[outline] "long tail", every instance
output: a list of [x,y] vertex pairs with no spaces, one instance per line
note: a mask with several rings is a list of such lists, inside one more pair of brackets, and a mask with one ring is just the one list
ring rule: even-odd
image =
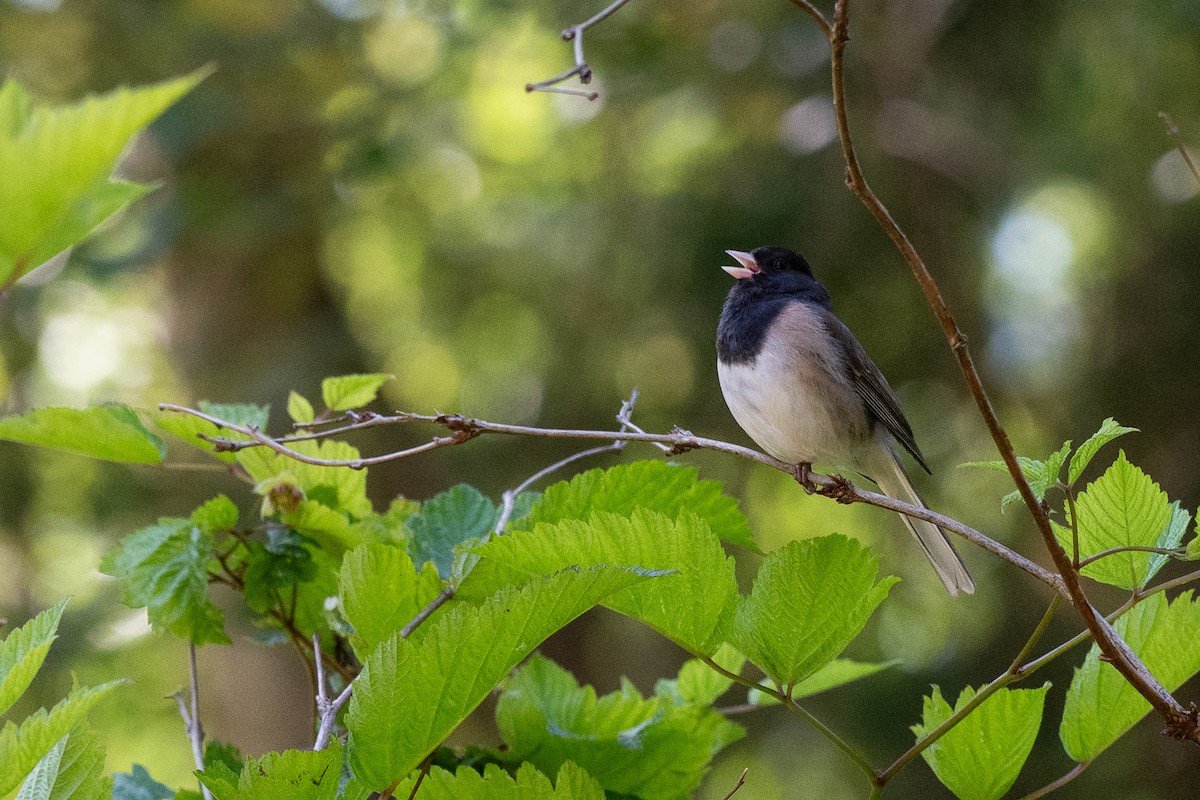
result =
[[[928,522],[900,515],[906,525],[920,545],[951,596],[956,596],[959,591],[970,594],[974,592],[975,585],[965,566],[953,547],[946,533],[940,528]],[[873,476],[883,493],[893,498],[924,507],[924,503],[915,490],[901,464],[890,452],[887,458],[879,461],[886,461],[886,465],[881,463]]]

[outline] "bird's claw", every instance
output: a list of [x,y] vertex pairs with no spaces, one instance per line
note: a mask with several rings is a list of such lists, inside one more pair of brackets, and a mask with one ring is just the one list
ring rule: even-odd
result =
[[817,488],[815,484],[810,478],[812,467],[811,462],[800,462],[795,464],[791,465],[790,472],[794,479],[803,487],[807,494],[811,495],[816,492]]

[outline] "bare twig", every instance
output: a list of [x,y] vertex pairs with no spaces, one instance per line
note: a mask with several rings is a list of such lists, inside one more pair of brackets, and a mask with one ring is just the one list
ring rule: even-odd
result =
[[324,749],[328,743],[338,713],[350,697],[352,684],[348,684],[338,696],[332,701],[328,699],[319,634],[313,633],[314,662],[316,667],[317,693],[316,703],[319,720],[319,726],[313,748],[314,751]]
[[[292,451],[253,428],[236,425],[189,408],[163,403],[159,409],[192,414],[237,433],[257,437],[260,443],[301,462],[323,466],[360,468],[367,465],[400,459],[441,447],[460,444],[486,433],[506,435],[644,442],[667,446],[666,453],[672,455],[695,449],[716,450],[752,460],[791,475],[795,474],[794,466],[748,447],[695,435],[678,427],[668,434],[656,434],[637,431],[609,431],[543,428],[497,423],[454,415],[425,415],[402,413],[386,418],[391,423],[427,422],[441,425],[452,432],[452,436],[438,437],[423,445],[371,458],[346,460],[316,458]],[[880,494],[861,489],[842,477],[811,473],[810,478],[820,491],[844,503],[861,502],[934,523],[1001,557],[1061,593],[1066,591],[1061,578],[973,528],[944,515]]]
[[422,624],[436,611],[453,597],[455,593],[455,587],[449,586],[444,589],[419,612],[414,617],[399,633],[401,638],[406,638],[418,627]]
[[940,289],[914,246],[866,181],[858,161],[849,128],[844,80],[845,48],[849,38],[849,0],[837,0],[830,39],[833,104],[846,167],[846,183],[876,219],[905,259],[926,296],[927,301],[939,322],[979,410],[1021,496],[1029,510],[1064,583],[1072,604],[1079,613],[1102,652],[1123,676],[1167,722],[1167,735],[1200,743],[1200,722],[1196,708],[1187,709],[1172,696],[1095,610],[1086,596],[1070,558],[1054,536],[1047,511],[1042,507],[1019,466],[1013,446],[999,420],[970,354],[966,338],[941,295]]
[[793,4],[802,10],[812,18],[819,28],[827,40],[832,41],[833,32],[832,27],[825,16],[809,2],[805,0],[790,0]]
[[[190,709],[183,696],[182,690],[172,695],[177,702],[192,749],[194,762],[197,770],[204,770],[203,743],[204,737],[199,715],[198,682],[198,670],[195,644],[189,642]],[[211,792],[202,782],[199,787],[205,800],[213,800]]]
[[525,87],[527,92],[543,91],[582,96],[593,101],[599,98],[599,92],[558,86],[557,84],[577,75],[581,84],[586,85],[590,83],[593,76],[592,68],[586,63],[583,50],[583,35],[584,31],[610,16],[626,4],[629,0],[616,0],[612,4],[582,23],[569,27],[562,32],[562,40],[573,42],[573,52],[575,64],[572,68],[557,76],[535,83],[527,83]]
[[1094,562],[1105,557],[1126,552],[1146,552],[1178,557],[1184,554],[1185,550],[1181,548],[1164,548],[1148,546],[1118,546],[1098,552],[1079,561],[1079,568],[1081,569]]
[[1172,141],[1195,179],[1200,185],[1200,170],[1194,160],[1180,131],[1169,114],[1163,110],[1157,113],[1163,122],[1169,137]]
[[728,792],[722,800],[730,800],[744,784],[748,772],[748,768],[745,768],[741,773],[736,783],[729,793]]

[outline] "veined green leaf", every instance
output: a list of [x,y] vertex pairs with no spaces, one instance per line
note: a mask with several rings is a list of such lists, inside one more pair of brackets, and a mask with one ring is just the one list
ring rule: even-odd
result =
[[[1150,711],[1151,706],[1118,672],[1112,665],[1101,661],[1098,647],[1093,645],[1080,668],[1076,668],[1067,696],[1059,736],[1067,753],[1076,761],[1091,761]],[[1114,623],[1115,629],[1167,691],[1174,691],[1200,669],[1200,605],[1188,590],[1169,603],[1163,594],[1159,593],[1145,599]]]
[[326,378],[322,383],[322,397],[327,408],[334,411],[344,411],[359,408],[375,401],[380,387],[395,376],[390,374],[376,373],[374,374],[360,374]]
[[497,722],[512,759],[528,761],[548,773],[571,761],[581,766],[608,790],[648,800],[685,800],[698,785],[712,758],[724,747],[744,735],[744,730],[705,705],[673,702],[673,698],[662,694],[645,700],[627,680],[618,691],[599,698],[592,687],[580,687],[567,671],[547,659],[536,655],[505,683],[496,711]]
[[[1075,510],[1079,535],[1079,554],[1082,559],[1112,548],[1128,546],[1155,547],[1166,530],[1172,530],[1172,509],[1166,495],[1150,477],[1126,460],[1122,451],[1117,460],[1076,499]],[[1081,574],[1099,581],[1127,589],[1143,586],[1152,574],[1150,570],[1152,553],[1137,551],[1127,551],[1106,556],[1084,567]],[[1073,545],[1070,528],[1054,525],[1055,535],[1069,555],[1072,551]]]
[[216,800],[335,800],[338,794],[342,763],[341,746],[335,739],[327,749],[316,751],[287,750],[281,753],[269,753],[258,759],[249,759],[239,774],[235,774],[223,763],[213,764],[200,773],[200,780],[212,793]]
[[57,449],[100,459],[124,463],[160,463],[165,453],[165,446],[159,437],[148,431],[132,408],[117,403],[79,409],[55,407],[38,409],[19,416],[0,418],[0,440],[4,440]]
[[657,580],[611,595],[603,605],[642,621],[692,652],[708,654],[724,641],[739,598],[733,559],[726,556],[718,539],[703,519],[688,511],[680,511],[674,519],[646,509],[636,509],[630,517],[593,511],[588,521],[568,519],[495,538],[475,550],[483,560],[463,583],[464,597],[480,591],[473,583],[490,593],[501,586],[574,566],[620,565],[663,575]]
[[[343,466],[323,466],[304,463],[261,446],[238,451],[236,459],[257,483],[267,485],[276,476],[287,474],[308,499],[316,501],[334,510],[359,518],[373,514],[373,509],[366,495],[367,469],[349,469]],[[302,455],[333,461],[354,461],[360,457],[359,451],[347,443],[335,440],[314,441],[310,440],[290,443],[289,448]]]
[[1107,443],[1123,435],[1138,431],[1138,429],[1119,425],[1112,417],[1104,420],[1099,430],[1081,445],[1072,456],[1068,472],[1068,482],[1074,484],[1099,450]]
[[[716,671],[701,659],[690,659],[681,666],[677,679],[659,680],[656,684],[656,694],[672,698],[678,703],[687,703],[699,705],[710,705],[732,687],[733,680]],[[740,673],[746,661],[745,657],[728,644],[722,644],[712,656],[713,661],[730,672]]]
[[105,751],[98,737],[82,720],[44,756],[23,783],[15,800],[109,800],[112,796],[112,780],[104,775]]
[[402,547],[378,543],[360,545],[345,556],[341,567],[339,585],[341,606],[346,619],[354,629],[351,642],[360,660],[364,660],[378,644],[406,626],[441,590],[443,585],[432,563],[427,562],[419,573]]
[[287,405],[288,414],[295,423],[311,423],[315,418],[315,413],[312,404],[303,396],[293,390],[289,394]]
[[49,711],[41,709],[26,719],[19,725],[9,720],[0,731],[0,797],[17,788],[38,763],[84,716],[96,703],[122,681],[116,681],[92,688],[77,687]]
[[[824,692],[875,674],[899,662],[894,661],[870,663],[838,658],[832,661],[807,678],[798,683],[792,693],[792,699],[798,700]],[[774,696],[756,689],[751,689],[748,695],[748,702],[763,705],[772,705],[780,703]]]
[[0,714],[7,712],[28,687],[39,670],[54,639],[67,600],[63,599],[53,607],[43,611],[20,627],[10,633],[0,644]]
[[699,480],[696,468],[673,465],[660,461],[641,461],[605,469],[593,469],[575,476],[570,481],[550,486],[525,520],[511,524],[512,529],[532,529],[537,523],[556,523],[567,519],[588,520],[594,512],[609,512],[628,517],[638,508],[657,512],[673,520],[684,508],[703,518],[715,534],[723,540],[758,551],[745,518],[738,508],[736,500],[725,494],[719,481]]
[[[1047,683],[1037,689],[1018,690],[1002,688],[985,700],[957,724],[921,753],[940,781],[961,800],[998,800],[1011,788],[1030,753],[1040,727],[1045,697],[1051,684]],[[924,738],[975,697],[976,691],[970,687],[963,688],[953,710],[942,696],[938,687],[934,685],[932,695],[925,697],[922,723],[911,728],[918,740]]]
[[61,251],[76,244],[118,210],[152,188],[109,178],[119,157],[133,135],[154,120],[205,77],[207,71],[199,71],[179,79],[141,88],[120,88],[101,96],[90,96],[75,105],[36,108],[25,91],[11,79],[0,88],[0,194],[0,218],[6,221],[0,229],[0,290]]
[[750,593],[739,608],[730,641],[782,688],[790,689],[831,662],[863,628],[897,579],[892,576],[876,583],[878,560],[866,547],[839,534],[790,543],[767,555]]
[[[578,766],[567,762],[559,771],[554,785],[531,764],[522,764],[514,778],[494,763],[486,765],[482,774],[469,767],[460,767],[455,774],[437,767],[433,767],[420,785],[419,796],[422,800],[604,800],[605,793],[599,782]],[[393,794],[398,797],[410,797],[419,778],[414,776],[404,780]]]
[[460,604],[421,628],[409,640],[393,635],[372,652],[357,679],[346,717],[350,738],[351,763],[359,780],[378,791],[407,776],[487,695],[498,682],[548,636],[611,594],[648,578],[622,568],[565,571],[515,589],[501,591],[480,606]]
[[491,532],[499,513],[495,505],[475,488],[465,484],[459,484],[423,503],[419,511],[405,519],[405,528],[409,537],[408,550],[416,566],[432,562],[443,579],[451,578],[454,548],[473,539],[479,539]]

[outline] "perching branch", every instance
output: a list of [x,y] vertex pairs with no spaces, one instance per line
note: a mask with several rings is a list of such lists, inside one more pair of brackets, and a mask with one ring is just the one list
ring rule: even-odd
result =
[[527,92],[542,91],[582,96],[591,101],[598,99],[600,92],[557,86],[573,76],[578,76],[581,84],[586,85],[590,84],[593,74],[591,67],[586,63],[583,50],[583,32],[589,28],[610,16],[626,4],[629,0],[617,0],[610,5],[586,21],[567,28],[562,33],[562,40],[573,42],[575,66],[560,75],[535,83],[527,83],[525,87]]
[[[1030,512],[1065,586],[1071,602],[1081,616],[1104,656],[1167,722],[1167,735],[1200,743],[1200,715],[1195,708],[1187,709],[1168,692],[1089,602],[1072,561],[1054,535],[1047,512],[1038,500],[1019,466],[1013,446],[1000,422],[972,359],[966,338],[944,300],[937,283],[914,246],[866,181],[858,161],[848,123],[844,75],[845,49],[849,39],[849,0],[836,0],[832,25],[828,34],[831,50],[832,92],[839,137],[846,166],[846,183],[875,218],[909,265],[944,333],[980,413],[1021,496]],[[799,6],[815,18],[815,9],[800,1]]]
[[[451,432],[451,436],[436,437],[426,444],[379,456],[346,460],[316,458],[295,452],[253,427],[237,425],[186,407],[161,403],[160,410],[192,414],[230,431],[256,439],[253,443],[204,436],[218,450],[255,444],[262,445],[302,462],[322,466],[360,468],[373,464],[401,459],[442,447],[464,443],[484,433],[521,436],[642,442],[665,446],[665,455],[677,455],[695,449],[716,450],[752,460],[794,476],[794,466],[748,447],[695,435],[678,427],[668,434],[657,434],[638,431],[611,431],[543,428],[497,423],[454,415],[422,415],[404,412],[388,417],[375,415],[365,418],[363,425],[422,422],[440,425]],[[818,487],[818,491],[843,503],[861,502],[934,523],[1003,558],[1062,594],[1066,590],[1061,578],[986,535],[950,517],[877,493],[862,489],[840,476],[828,476],[810,473],[810,481]]]
[[[194,763],[197,770],[204,770],[203,745],[203,732],[199,716],[198,683],[198,673],[196,653],[196,647],[194,643],[189,642],[190,710],[181,690],[172,695],[177,702],[193,752]],[[202,782],[199,787],[205,800],[214,800],[210,791]]]

